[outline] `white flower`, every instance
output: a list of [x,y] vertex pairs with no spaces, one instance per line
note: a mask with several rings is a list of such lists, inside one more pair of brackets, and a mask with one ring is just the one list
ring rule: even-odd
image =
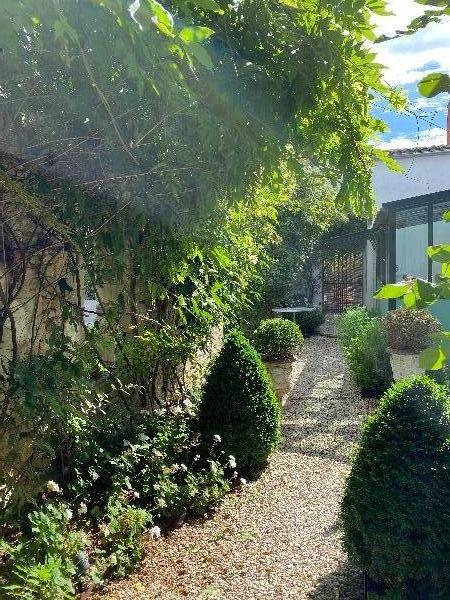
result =
[[183,463],[181,464],[180,465],[180,469],[185,472],[188,470],[187,466]]
[[234,456],[230,455],[229,458],[229,463],[228,463],[230,468],[232,469],[236,469],[236,460]]
[[87,512],[87,505],[83,502],[79,504],[78,513],[80,515],[88,513]]
[[61,490],[58,484],[52,480],[51,480],[47,482],[46,486],[48,491],[51,492],[57,493],[61,493]]
[[73,516],[73,514],[71,510],[67,508],[65,511],[65,514],[68,520],[71,520]]
[[149,438],[146,434],[142,433],[141,432],[138,436],[139,441],[144,442],[146,442],[150,439]]
[[240,480],[239,480],[241,484],[241,485],[245,485],[247,484],[247,480],[244,478],[240,478]]
[[157,483],[156,482],[153,486],[153,487],[155,490],[159,490],[160,489],[160,485]]
[[90,474],[93,481],[96,481],[99,477],[99,475],[95,470],[91,469],[89,470]]
[[151,538],[156,539],[161,537],[161,531],[160,527],[156,526],[153,526],[149,531]]
[[174,415],[178,415],[183,413],[182,408],[179,406],[176,406],[172,407],[172,412]]
[[114,553],[110,555],[109,560],[110,565],[114,566],[118,564],[117,555]]
[[216,434],[213,437],[214,440],[218,442],[221,442],[222,441],[220,435]]
[[193,404],[192,403],[189,399],[185,399],[183,403],[184,406],[187,410],[191,410],[193,408]]
[[133,491],[133,497],[137,499],[140,498],[140,493],[137,491]]
[[158,458],[159,458],[163,457],[163,455],[160,451],[155,448],[152,451],[153,455]]
[[234,471],[232,476],[235,480],[238,476],[238,472],[236,471]]
[[123,446],[126,447],[131,447],[131,443],[127,440],[124,440],[123,442]]

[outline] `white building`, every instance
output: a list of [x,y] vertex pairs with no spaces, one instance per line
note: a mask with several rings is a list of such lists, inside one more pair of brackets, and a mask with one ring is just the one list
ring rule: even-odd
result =
[[[330,278],[327,274],[327,267],[324,268],[322,299],[325,311],[340,311],[351,305],[362,304],[382,312],[387,309],[387,302],[375,302],[373,298],[375,291],[385,283],[393,283],[407,276],[420,277],[431,281],[441,266],[428,260],[426,249],[431,244],[450,243],[450,225],[442,220],[443,211],[450,210],[450,138],[449,145],[399,150],[394,150],[390,153],[404,169],[404,173],[396,173],[389,170],[384,163],[378,162],[374,168],[373,179],[374,190],[379,211],[373,225],[367,233],[368,240],[363,250],[359,249],[341,256],[330,267],[341,271]],[[450,329],[450,301],[441,301],[431,308],[432,312]],[[395,307],[395,301],[390,303],[390,308]],[[333,279],[332,284],[326,282]]]

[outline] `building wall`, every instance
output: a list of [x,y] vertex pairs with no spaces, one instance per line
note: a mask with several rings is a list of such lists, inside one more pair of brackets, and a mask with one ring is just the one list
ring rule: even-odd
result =
[[373,184],[378,208],[384,203],[450,189],[450,150],[439,152],[406,156],[402,155],[394,156],[404,169],[405,173],[395,173],[391,171],[381,162],[376,163],[373,174]]
[[[378,208],[388,202],[392,202],[402,199],[420,196],[436,192],[450,190],[450,150],[431,153],[403,155],[394,156],[404,169],[405,173],[395,173],[391,171],[382,163],[378,162],[374,168],[373,177],[373,184]],[[426,254],[426,249],[428,244],[427,225],[423,224],[397,230],[397,242],[396,246],[397,258],[397,279],[400,280],[405,275],[417,276],[426,279],[428,275],[428,266]],[[430,312],[440,320],[446,328],[450,330],[450,301],[441,301],[430,307]],[[447,242],[450,238],[450,225],[443,222],[434,222],[434,240],[435,244]],[[385,312],[387,302],[377,302],[376,307],[379,312]],[[433,265],[433,273],[439,272],[440,265]],[[373,304],[367,299],[366,305],[371,308]],[[372,267],[367,263],[368,272]]]

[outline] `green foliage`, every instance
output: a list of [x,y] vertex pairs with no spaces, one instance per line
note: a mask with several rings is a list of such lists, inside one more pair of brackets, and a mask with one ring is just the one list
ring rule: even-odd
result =
[[393,377],[387,339],[379,319],[370,315],[366,309],[358,308],[346,312],[339,320],[338,329],[340,340],[355,383],[367,394],[377,396],[384,392],[393,381]]
[[109,500],[104,522],[100,524],[100,544],[97,550],[97,567],[103,575],[118,577],[123,577],[130,573],[142,558],[144,553],[143,540],[143,534],[147,527],[152,522],[150,514],[144,509],[133,506],[125,493],[120,496],[114,494]]
[[449,477],[450,459],[450,406],[446,390],[425,376],[395,384],[384,396],[376,412],[368,417],[364,425],[342,503],[342,519],[345,547],[350,556],[373,580],[383,582],[389,590],[400,592],[409,584],[429,578],[438,580],[448,574],[450,520],[447,510],[450,481]]
[[88,537],[81,531],[76,531],[72,526],[72,512],[67,504],[58,504],[50,503],[41,509],[31,512],[28,517],[31,531],[28,537],[24,537],[16,544],[12,545],[4,543],[3,548],[9,558],[8,580],[3,589],[7,598],[19,598],[23,600],[75,600],[76,584],[82,583],[82,575],[78,566],[80,552],[84,551],[88,543]]
[[431,342],[432,335],[438,333],[441,329],[440,323],[431,315],[425,311],[421,310],[416,310],[396,309],[398,310],[389,311],[382,320],[383,328],[387,335],[390,347],[399,350],[408,350],[413,352],[417,352],[427,347]]
[[281,318],[263,320],[253,334],[253,342],[256,349],[264,360],[292,359],[301,348],[303,344],[303,336],[297,324],[287,319]]
[[221,438],[224,452],[235,457],[238,471],[251,472],[264,466],[270,454],[277,446],[280,434],[280,407],[270,384],[269,377],[259,356],[241,332],[233,330],[227,337],[223,349],[213,365],[206,384],[200,408],[200,428],[203,434],[204,443],[209,444],[215,435]]
[[[2,366],[2,387],[6,400],[0,407],[5,433],[0,441],[2,508],[11,517],[24,510],[24,502],[38,498],[46,479],[64,480],[66,497],[76,502],[83,498],[93,522],[108,528],[100,560],[109,574],[127,572],[140,556],[138,537],[150,519],[169,520],[186,512],[203,513],[218,502],[228,487],[234,458],[211,447],[211,436],[198,448],[198,435],[187,409],[176,414],[185,395],[184,368],[206,346],[212,326],[235,322],[252,305],[277,238],[278,217],[284,209],[297,215],[286,228],[291,232],[303,221],[296,252],[308,255],[309,223],[316,232],[332,216],[351,210],[366,216],[374,211],[370,174],[376,152],[369,141],[383,125],[371,116],[372,90],[391,94],[381,79],[381,68],[363,40],[373,38],[372,15],[383,9],[383,2],[312,3],[308,0],[287,3],[247,0],[233,4],[220,0],[142,0],[130,7],[130,1],[5,0],[0,22],[2,87],[0,152],[40,172],[15,181],[9,164],[0,164],[0,193],[8,199],[2,209],[8,221],[6,247],[21,245],[21,253],[11,252],[13,278],[0,326],[11,333],[13,350]],[[263,464],[279,436],[279,409],[256,353],[242,343],[234,359],[225,354],[231,373],[221,384],[223,397],[239,405],[242,420],[232,423],[223,452],[234,446],[239,469]],[[29,269],[40,286],[29,345],[24,351],[15,336],[14,306],[33,306],[34,298],[23,298],[14,286],[29,279]],[[87,288],[99,303],[99,320],[90,330],[83,325],[82,296]],[[51,557],[35,577],[65,578],[65,566]],[[174,419],[158,420],[156,414],[163,405],[172,411]],[[58,335],[38,337],[49,323],[58,327]],[[320,164],[328,183],[304,162]],[[49,308],[41,320],[40,305]]]
[[310,304],[318,288],[318,277],[316,269],[320,248],[324,233],[336,222],[344,221],[343,213],[336,205],[335,200],[337,191],[322,172],[309,166],[304,159],[299,159],[302,170],[299,174],[287,172],[284,183],[286,197],[278,211],[278,236],[268,250],[270,261],[258,291],[260,295],[247,316],[252,322],[254,328],[261,318],[269,316],[272,308]]
[[337,331],[340,343],[344,350],[347,350],[350,346],[354,338],[358,333],[358,332],[369,324],[372,317],[368,310],[364,307],[359,307],[348,310],[341,315],[337,321]]
[[[432,283],[418,278],[403,282],[383,286],[375,295],[375,299],[395,299],[402,298],[406,309],[423,309],[441,299],[450,300],[450,244],[444,244],[428,247],[427,253],[430,259],[441,264],[441,273],[437,278],[437,283]],[[450,332],[444,332],[433,334],[433,343],[430,347],[423,350],[420,356],[420,366],[428,370],[441,370],[448,364],[450,353]],[[443,220],[450,223],[450,211],[443,213]]]
[[324,322],[324,315],[320,309],[313,309],[315,310],[296,313],[295,320],[301,331],[304,337],[309,337],[316,333],[318,329]]

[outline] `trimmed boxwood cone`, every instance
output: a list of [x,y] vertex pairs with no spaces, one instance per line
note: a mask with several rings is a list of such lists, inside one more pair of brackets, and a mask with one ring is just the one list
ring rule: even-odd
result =
[[242,332],[234,330],[227,337],[223,348],[213,365],[205,387],[200,409],[200,427],[206,444],[216,436],[220,436],[222,447],[226,454],[233,455],[236,459],[238,472],[250,472],[260,469],[267,461],[269,455],[277,446],[280,435],[280,423],[281,409],[272,387],[266,370],[257,352],[251,345]]

